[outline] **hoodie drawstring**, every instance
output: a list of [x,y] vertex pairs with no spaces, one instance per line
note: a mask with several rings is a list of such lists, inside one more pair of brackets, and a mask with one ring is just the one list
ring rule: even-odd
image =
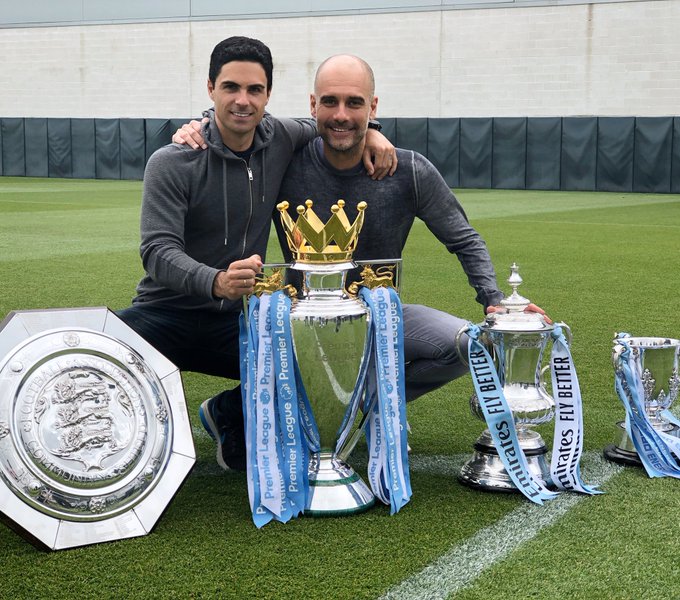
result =
[[223,189],[224,211],[224,224],[225,228],[224,241],[224,245],[227,246],[228,240],[228,212],[227,189],[227,167],[226,162],[224,159],[222,162],[222,171]]
[[266,202],[265,201],[266,183],[266,147],[264,147],[262,151],[262,203]]

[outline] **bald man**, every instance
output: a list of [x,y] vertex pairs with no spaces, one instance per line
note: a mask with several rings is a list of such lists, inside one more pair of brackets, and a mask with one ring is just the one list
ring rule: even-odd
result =
[[[340,198],[346,201],[345,209],[351,222],[356,216],[356,206],[361,200],[368,203],[363,227],[354,256],[356,260],[399,259],[414,221],[417,216],[460,262],[472,287],[476,290],[476,299],[486,311],[493,311],[503,296],[497,285],[494,269],[485,242],[469,223],[462,207],[437,170],[425,157],[413,151],[397,148],[398,168],[392,176],[378,182],[366,177],[361,160],[369,121],[375,119],[378,105],[372,68],[364,60],[350,55],[338,55],[325,60],[317,70],[313,92],[310,97],[311,114],[316,119],[319,135],[295,154],[283,179],[278,199],[289,201],[292,211],[310,197],[314,201],[314,211],[325,221],[330,217],[330,207]],[[468,321],[425,306],[405,304],[404,321],[407,400],[412,400],[466,373],[468,368],[459,355],[456,337]],[[466,350],[467,338],[462,335],[460,347]]]

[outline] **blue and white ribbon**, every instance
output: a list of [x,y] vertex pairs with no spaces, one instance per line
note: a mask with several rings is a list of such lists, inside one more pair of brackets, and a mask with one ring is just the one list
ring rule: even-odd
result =
[[468,348],[470,369],[475,390],[494,444],[506,471],[517,488],[529,499],[538,504],[556,497],[557,493],[550,490],[539,480],[532,475],[529,469],[525,454],[520,445],[517,436],[513,415],[504,396],[502,385],[491,357],[479,340],[480,327],[470,324],[467,333],[469,340]]
[[292,516],[297,516],[304,511],[307,491],[309,486],[307,465],[309,456],[308,445],[305,441],[300,416],[299,403],[303,399],[298,395],[302,388],[298,383],[299,378],[296,374],[296,366],[291,336],[289,318],[291,302],[289,297],[279,291],[271,296],[270,315],[272,326],[272,341],[274,357],[276,388],[276,405],[278,413],[281,438],[279,448],[281,454],[282,476],[284,484],[284,493],[290,504]]
[[290,331],[290,301],[282,291],[250,298],[248,328],[241,319],[241,370],[246,441],[248,492],[254,521],[259,528],[272,520],[285,522],[301,513],[304,509],[309,490],[308,473],[309,452],[318,450],[318,434],[300,379],[294,355]]
[[409,501],[412,493],[409,474],[406,417],[403,334],[403,316],[400,301],[395,289],[380,287],[373,290],[361,287],[360,296],[370,309],[371,322],[368,334],[372,340],[371,367],[366,384],[366,401],[363,406],[371,406],[371,399],[377,395],[377,402],[373,402],[365,430],[369,451],[368,479],[373,493],[384,503],[390,505],[392,515],[397,512]]
[[564,491],[571,491],[589,494],[600,494],[599,490],[583,482],[580,473],[580,461],[583,443],[583,422],[581,392],[572,356],[567,342],[560,326],[556,325],[551,334],[553,344],[550,362],[551,368],[552,389],[556,407],[553,449],[551,463],[551,479],[557,488]]
[[[680,447],[677,438],[655,429],[649,420],[644,407],[645,394],[642,381],[641,362],[634,360],[632,349],[628,340],[630,334],[619,333],[615,340],[622,348],[615,371],[615,388],[626,411],[626,431],[632,441],[644,467],[650,477],[662,477],[667,476],[680,478],[680,469],[674,455],[680,459]],[[671,417],[671,422],[678,423],[669,411],[663,411],[663,417]]]
[[[248,490],[253,519],[258,528],[273,520],[285,522],[303,512],[309,495],[308,465],[310,453],[319,452],[319,434],[294,354],[290,326],[290,299],[282,291],[250,298],[247,324],[242,314],[240,324],[241,373],[246,441]],[[359,409],[369,412],[365,428],[369,449],[369,482],[373,491],[382,502],[390,505],[392,515],[408,502],[412,494],[408,464],[404,373],[403,318],[399,297],[393,289],[379,288],[371,291],[363,287],[360,293],[371,313],[366,352],[354,391],[339,433],[336,451],[343,446]]]

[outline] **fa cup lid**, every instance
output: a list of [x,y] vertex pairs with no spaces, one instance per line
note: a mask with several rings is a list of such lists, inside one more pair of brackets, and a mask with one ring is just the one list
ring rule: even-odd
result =
[[513,332],[525,332],[550,331],[555,327],[546,320],[545,316],[537,312],[524,312],[531,302],[519,294],[517,289],[523,280],[519,274],[519,267],[514,262],[511,267],[511,273],[507,281],[513,289],[512,294],[500,301],[504,310],[488,314],[485,320],[485,327],[490,330]]

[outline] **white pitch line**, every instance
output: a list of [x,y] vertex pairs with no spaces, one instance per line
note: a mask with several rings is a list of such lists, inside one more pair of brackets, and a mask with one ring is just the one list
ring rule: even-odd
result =
[[[565,493],[540,506],[527,501],[496,523],[479,531],[474,535],[451,549],[421,571],[386,592],[379,600],[442,600],[468,586],[478,578],[482,572],[513,552],[525,542],[533,538],[543,529],[550,526],[577,504],[589,497],[581,494]],[[585,481],[599,486],[622,471],[623,467],[607,461],[597,452],[588,452],[583,455],[582,463]]]

